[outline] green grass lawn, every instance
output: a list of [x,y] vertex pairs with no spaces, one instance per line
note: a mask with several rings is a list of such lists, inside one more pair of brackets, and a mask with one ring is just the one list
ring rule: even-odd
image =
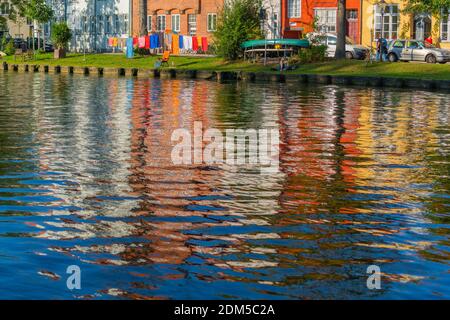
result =
[[[450,63],[442,65],[438,64],[412,63],[406,63],[402,62],[390,63],[386,62],[382,63],[376,62],[369,64],[363,61],[349,60],[342,61],[331,61],[320,63],[316,63],[301,65],[296,70],[287,72],[285,74],[317,74],[340,75],[365,76],[374,76],[395,77],[429,79],[443,79],[450,80]],[[44,65],[79,66],[107,67],[142,68],[152,69],[158,57],[154,56],[146,57],[138,56],[132,59],[128,59],[122,54],[89,54],[85,56],[82,54],[69,54],[67,58],[57,60],[53,59],[51,54],[39,54],[35,60],[27,63],[34,63]],[[271,66],[264,66],[260,64],[254,64],[242,61],[228,62],[216,57],[178,57],[174,56],[169,59],[171,67],[185,70],[189,69],[196,70],[229,71],[271,72]],[[7,57],[3,59],[10,63],[14,63],[14,57]]]

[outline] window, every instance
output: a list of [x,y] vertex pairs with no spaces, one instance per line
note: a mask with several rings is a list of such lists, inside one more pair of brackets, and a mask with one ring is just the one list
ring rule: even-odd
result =
[[320,29],[316,31],[325,32],[336,32],[336,9],[315,9],[314,12],[317,23],[318,29]]
[[[374,38],[379,40],[380,36],[386,39],[397,39],[398,29],[398,20],[399,10],[397,4],[393,4],[391,5],[387,5],[384,11],[383,18],[384,21],[381,21],[382,17],[381,10],[379,6],[375,4],[375,8],[374,33],[375,31]],[[381,34],[383,30],[383,36]]]
[[152,21],[152,17],[153,16],[149,15],[147,17],[147,28],[148,32],[151,32],[153,30]]
[[114,32],[117,34],[121,34],[120,25],[120,20],[119,15],[114,15]]
[[273,36],[276,38],[280,37],[279,36],[279,30],[278,15],[279,14],[275,13],[273,15]]
[[357,20],[358,18],[358,10],[356,9],[348,9],[346,10],[347,20]]
[[0,4],[0,15],[8,15],[9,13],[9,4],[10,3],[4,2]]
[[445,9],[447,10],[443,10],[443,13],[441,23],[441,40],[444,41],[450,41],[450,9]]
[[420,48],[419,47],[419,43],[416,41],[409,41],[407,47],[407,48],[412,49]]
[[207,20],[207,31],[210,32],[216,31],[217,27],[217,14],[215,13],[208,13]]
[[86,16],[83,16],[81,19],[81,25],[80,27],[83,33],[88,33],[88,20]]
[[111,32],[112,30],[112,17],[111,15],[107,15],[106,17],[105,15],[105,33],[108,34],[113,33]]
[[178,14],[172,14],[171,19],[171,25],[172,31],[176,32],[180,32],[180,15]]
[[196,15],[194,14],[188,14],[188,31],[189,35],[193,36],[196,35],[197,28]]
[[164,15],[159,15],[158,14],[157,19],[156,31],[162,32],[166,30],[166,16]]
[[98,27],[97,28],[97,34],[102,34],[104,31],[104,24],[103,17],[102,15],[98,15],[97,18]]
[[128,18],[128,14],[123,14],[122,17],[123,22],[122,23],[122,29],[123,27],[122,32],[124,34],[128,34],[129,27]]
[[91,16],[90,19],[90,25],[91,23],[90,32],[91,34],[95,33],[96,27],[96,20],[95,16]]
[[288,0],[288,17],[291,18],[300,18],[301,16],[301,0]]

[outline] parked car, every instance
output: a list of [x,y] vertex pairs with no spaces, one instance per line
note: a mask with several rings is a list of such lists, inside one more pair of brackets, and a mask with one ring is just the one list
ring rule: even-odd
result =
[[399,39],[391,42],[388,47],[388,58],[390,62],[403,61],[423,61],[429,63],[439,63],[443,64],[450,61],[450,51],[448,50],[438,48],[426,42],[415,40],[405,40]]
[[[337,35],[332,33],[310,33],[306,36],[310,41],[319,43],[327,46],[327,57],[333,57],[335,56],[337,40]],[[370,52],[369,48],[361,45],[355,44],[351,38],[346,37],[346,59],[365,59]]]

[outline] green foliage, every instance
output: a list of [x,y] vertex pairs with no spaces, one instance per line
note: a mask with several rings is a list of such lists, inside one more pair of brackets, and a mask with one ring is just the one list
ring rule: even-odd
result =
[[443,12],[441,11],[445,8],[450,8],[450,0],[406,0],[406,5],[403,11],[406,13],[422,13],[426,12],[431,14],[437,17],[441,16]]
[[60,22],[62,23],[54,23],[52,27],[51,38],[55,47],[59,49],[66,48],[67,48],[68,44],[72,37],[72,33],[68,26],[65,22]]
[[[326,54],[327,46],[325,45],[314,45],[309,48],[300,50],[298,55],[295,59],[297,60],[290,60],[289,63],[290,65],[299,63],[302,64],[313,63],[318,62],[322,62],[326,60]],[[293,59],[295,58],[290,58]]]
[[24,9],[24,15],[30,19],[33,20],[37,21],[39,23],[46,23],[50,21],[53,17],[54,13],[51,7],[50,7],[46,4],[45,0],[29,0],[25,2]]
[[262,38],[261,23],[259,17],[259,11],[261,7],[261,0],[231,0],[227,1],[219,15],[218,20],[217,30],[214,34],[214,41],[216,48],[216,53],[220,56],[227,60],[236,60],[242,53],[241,43],[251,39],[258,39]]
[[13,41],[12,40],[7,42],[4,48],[4,53],[9,56],[14,54],[15,53],[15,49]]

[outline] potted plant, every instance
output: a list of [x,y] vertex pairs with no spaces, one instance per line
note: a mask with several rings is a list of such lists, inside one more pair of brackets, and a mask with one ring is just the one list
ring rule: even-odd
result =
[[52,27],[51,37],[55,48],[54,53],[54,58],[56,59],[65,58],[66,54],[66,51],[68,44],[72,37],[72,33],[68,26],[64,21],[60,23],[55,23]]

